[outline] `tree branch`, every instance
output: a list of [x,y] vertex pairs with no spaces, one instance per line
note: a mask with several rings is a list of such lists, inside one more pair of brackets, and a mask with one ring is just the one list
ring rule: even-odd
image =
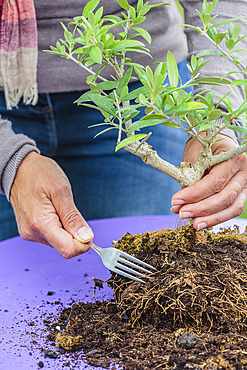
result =
[[181,169],[166,161],[161,158],[157,153],[147,142],[143,142],[141,146],[139,141],[130,144],[124,147],[123,149],[141,158],[144,162],[145,163],[153,167],[170,176],[176,180],[177,180],[180,184],[182,175],[181,174]]
[[247,143],[231,150],[212,156],[211,160],[210,161],[210,166],[211,166],[215,165],[232,158],[247,151]]
[[[87,67],[83,64],[77,61],[73,56],[66,52],[65,53],[66,57],[74,62],[87,71],[89,74],[93,75],[97,74],[89,68]],[[102,80],[103,81],[109,81],[103,77],[99,75],[98,74],[98,78]]]

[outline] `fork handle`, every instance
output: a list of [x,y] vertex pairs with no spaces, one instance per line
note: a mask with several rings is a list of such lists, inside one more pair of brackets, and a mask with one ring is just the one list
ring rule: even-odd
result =
[[91,248],[100,255],[100,250],[101,248],[92,242],[90,245]]

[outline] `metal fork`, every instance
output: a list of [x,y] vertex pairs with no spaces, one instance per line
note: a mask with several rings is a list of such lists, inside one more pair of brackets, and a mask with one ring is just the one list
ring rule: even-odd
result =
[[134,257],[129,254],[118,249],[113,247],[103,248],[98,246],[91,242],[90,247],[99,254],[104,265],[110,270],[118,274],[137,281],[143,283],[147,283],[140,278],[150,278],[142,273],[150,274],[156,270],[154,267]]

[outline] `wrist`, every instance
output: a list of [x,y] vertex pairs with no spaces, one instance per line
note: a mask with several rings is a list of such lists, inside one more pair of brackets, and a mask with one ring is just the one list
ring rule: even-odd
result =
[[9,201],[10,199],[12,187],[13,186],[18,174],[20,174],[20,172],[23,167],[27,162],[27,160],[29,160],[35,156],[39,156],[39,150],[35,147],[31,145],[27,144],[28,145],[25,145],[16,152],[12,157],[8,163],[4,171],[2,178],[2,187],[5,194]]

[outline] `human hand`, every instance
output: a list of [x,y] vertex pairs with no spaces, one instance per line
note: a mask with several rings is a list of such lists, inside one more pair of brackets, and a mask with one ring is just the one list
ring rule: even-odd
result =
[[93,238],[93,232],[77,209],[74,203],[70,183],[63,171],[53,160],[40,155],[35,152],[31,152],[24,158],[17,171],[11,190],[10,198],[15,214],[20,235],[24,240],[39,242],[55,248],[63,257],[70,258],[83,253],[90,249],[90,244],[88,244]]
[[[247,155],[243,153],[238,156],[216,165],[206,171],[203,178],[193,186],[181,190],[172,196],[172,206],[171,210],[179,215],[181,219],[190,218],[194,218],[193,225],[196,230],[211,227],[235,217],[239,216],[243,211],[246,202],[247,192]],[[183,160],[194,164],[201,147],[197,140],[193,138],[186,143]],[[234,148],[238,145],[232,139],[224,135],[218,135],[217,139],[223,138],[223,140],[215,142],[212,147],[212,151],[214,155]]]

